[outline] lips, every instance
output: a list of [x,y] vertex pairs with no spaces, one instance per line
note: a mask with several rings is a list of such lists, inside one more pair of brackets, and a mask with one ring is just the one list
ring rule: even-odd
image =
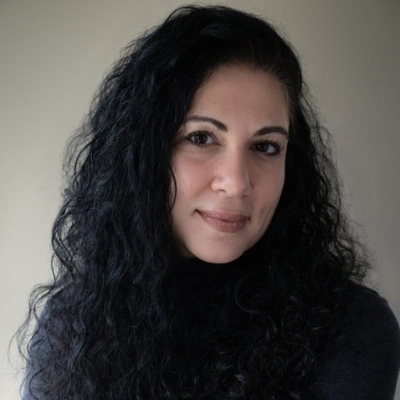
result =
[[201,216],[204,221],[214,229],[224,232],[233,233],[237,232],[243,229],[248,221],[249,218],[247,216],[240,214],[236,214],[224,212],[203,210],[197,210],[198,214]]

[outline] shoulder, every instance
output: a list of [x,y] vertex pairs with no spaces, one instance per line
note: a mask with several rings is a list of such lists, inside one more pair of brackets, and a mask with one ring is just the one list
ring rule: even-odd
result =
[[399,332],[399,325],[395,317],[386,300],[375,291],[366,287],[351,282],[343,294],[343,298],[345,309],[340,325],[340,331],[344,334],[356,334],[366,338],[370,336],[374,337],[376,336],[385,335],[386,339],[391,339],[396,345],[400,341]]
[[366,287],[351,283],[343,293],[344,312],[338,324],[338,328],[328,341],[325,351],[317,357],[317,375],[313,386],[318,394],[317,398],[338,400],[343,399],[380,399],[385,400],[393,399],[400,363],[400,332],[398,323],[386,300],[374,291]]
[[371,371],[385,370],[389,373],[391,369],[397,373],[400,361],[400,331],[398,323],[386,300],[373,290],[351,282],[343,294],[344,312],[338,326],[338,330],[328,343],[327,356],[331,357],[335,351],[335,359],[343,358],[343,360],[353,364],[357,367],[364,361],[371,366]]

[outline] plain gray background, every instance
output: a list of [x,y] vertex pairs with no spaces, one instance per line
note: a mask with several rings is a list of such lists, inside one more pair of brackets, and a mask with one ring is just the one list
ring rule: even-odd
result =
[[[0,264],[0,398],[6,400],[17,400],[20,377],[8,363],[7,348],[10,338],[24,318],[30,290],[36,284],[50,279],[50,229],[60,204],[61,162],[66,140],[78,125],[87,110],[92,96],[107,69],[118,57],[121,48],[140,32],[158,23],[178,5],[189,3],[176,0],[0,0]],[[396,0],[233,0],[218,2],[260,14],[273,22],[296,47],[301,57],[307,78],[324,122],[333,135],[336,145],[336,156],[343,180],[347,206],[352,217],[360,226],[373,255],[375,268],[370,281],[388,301],[399,320],[400,312],[400,256],[398,251],[400,234],[400,167],[398,158],[400,149],[399,114],[400,94],[400,1]],[[196,4],[211,4],[200,1]]]

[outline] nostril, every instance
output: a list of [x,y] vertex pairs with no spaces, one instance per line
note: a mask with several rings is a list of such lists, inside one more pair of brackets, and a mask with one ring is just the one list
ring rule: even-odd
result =
[[223,191],[227,196],[232,197],[242,196],[246,195],[250,192],[251,188],[250,181],[250,177],[246,168],[242,165],[238,165],[238,161],[227,165],[220,164],[212,183],[212,189],[216,191]]

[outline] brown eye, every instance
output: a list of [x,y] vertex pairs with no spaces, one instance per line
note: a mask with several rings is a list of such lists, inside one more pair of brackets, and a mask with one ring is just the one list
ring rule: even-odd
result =
[[190,141],[197,145],[205,145],[210,144],[213,142],[212,138],[208,132],[196,132],[191,134],[186,138]]
[[279,154],[280,150],[280,148],[278,144],[269,142],[259,142],[261,143],[256,143],[254,147],[257,151],[264,153],[268,155],[275,155]]

